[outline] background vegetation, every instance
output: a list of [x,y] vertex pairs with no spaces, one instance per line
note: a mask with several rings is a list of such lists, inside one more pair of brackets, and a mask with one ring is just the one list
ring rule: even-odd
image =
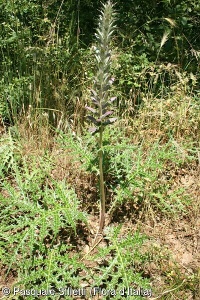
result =
[[[107,222],[104,236],[94,248],[93,241],[97,231],[99,203],[98,166],[97,156],[98,148],[96,138],[88,133],[85,106],[90,104],[90,92],[96,72],[95,55],[95,34],[102,5],[101,1],[80,0],[74,1],[0,0],[0,135],[0,191],[1,222],[0,245],[0,286],[45,289],[53,288],[57,293],[60,287],[68,286],[90,288],[96,285],[107,289],[134,288],[142,287],[153,291],[153,299],[199,299],[199,267],[198,244],[200,179],[199,175],[200,157],[200,85],[199,77],[200,41],[200,4],[198,0],[115,1],[116,23],[117,28],[112,43],[112,94],[117,96],[115,112],[119,120],[104,132],[104,165],[107,205]],[[57,294],[51,299],[64,299]],[[15,299],[24,299],[22,295],[16,295]],[[27,299],[38,299],[28,295]],[[101,297],[108,300],[110,295]]]

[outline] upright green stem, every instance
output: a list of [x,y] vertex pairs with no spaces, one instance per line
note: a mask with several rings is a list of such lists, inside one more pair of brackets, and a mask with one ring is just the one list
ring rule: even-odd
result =
[[103,128],[102,124],[100,128],[99,141],[99,161],[100,179],[100,193],[101,203],[100,214],[100,218],[99,233],[101,233],[103,229],[105,221],[105,189],[104,182],[103,165],[103,132]]

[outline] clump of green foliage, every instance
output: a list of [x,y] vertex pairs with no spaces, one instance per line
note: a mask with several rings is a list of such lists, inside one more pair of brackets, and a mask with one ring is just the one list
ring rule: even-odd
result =
[[[6,275],[12,270],[17,270],[17,275],[21,282],[21,287],[25,286],[27,287],[40,286],[44,288],[55,287],[60,280],[73,282],[72,278],[76,268],[76,263],[71,271],[69,266],[75,258],[70,258],[67,253],[71,247],[68,242],[72,236],[76,235],[77,222],[86,222],[86,215],[79,210],[79,201],[73,189],[68,187],[67,183],[64,181],[57,182],[52,179],[50,186],[47,179],[51,168],[51,163],[44,157],[37,159],[33,157],[31,161],[22,156],[19,145],[10,138],[9,140],[4,140],[4,144],[0,143],[0,154],[2,165],[0,172],[1,180],[0,209],[1,208],[0,258],[2,263],[6,268]],[[8,177],[11,171],[12,175],[12,181],[10,182]],[[5,143],[8,150],[2,153]],[[63,230],[65,233],[66,242],[63,241]],[[78,284],[75,279],[74,284]]]
[[[50,176],[55,158],[47,153],[39,157],[23,155],[19,141],[13,139],[11,135],[1,139],[0,148],[1,167],[0,171],[1,181],[0,208],[1,227],[0,238],[0,267],[5,271],[5,277],[12,272],[15,276],[15,286],[21,290],[13,299],[19,299],[25,290],[52,290],[55,295],[48,295],[48,299],[60,299],[65,287],[79,288],[85,285],[87,292],[98,286],[104,292],[111,289],[116,291],[116,299],[120,299],[119,291],[123,288],[126,294],[128,287],[136,288],[140,287],[146,289],[150,287],[149,282],[142,274],[138,273],[135,264],[140,265],[148,258],[139,252],[145,238],[138,233],[132,235],[128,232],[121,238],[121,226],[107,228],[105,234],[109,246],[97,249],[96,254],[86,254],[77,247],[77,241],[82,244],[82,237],[77,228],[80,223],[84,224],[87,220],[85,212],[80,211],[80,204],[74,189],[68,185],[67,180],[55,180]],[[77,150],[79,141],[74,140],[74,149]],[[33,296],[29,295],[28,299],[39,299],[39,295]],[[96,267],[91,267],[89,263],[90,260]],[[64,299],[72,299],[67,294]],[[67,138],[66,143],[70,141]]]

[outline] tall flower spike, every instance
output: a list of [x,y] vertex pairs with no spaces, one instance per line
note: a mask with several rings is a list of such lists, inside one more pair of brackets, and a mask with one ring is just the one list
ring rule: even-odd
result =
[[100,217],[99,232],[101,233],[104,227],[105,219],[105,189],[103,169],[103,133],[105,126],[115,122],[117,118],[108,118],[114,111],[106,109],[111,106],[116,97],[109,97],[109,91],[113,81],[110,74],[111,62],[111,51],[110,46],[111,38],[115,28],[114,21],[115,23],[115,13],[113,9],[113,4],[109,0],[103,7],[99,20],[98,28],[95,37],[96,35],[97,44],[95,54],[97,65],[97,71],[94,84],[94,90],[91,90],[91,98],[94,105],[95,109],[91,107],[85,106],[88,111],[94,115],[88,115],[88,119],[96,126],[89,129],[92,134],[99,133],[99,163],[100,185],[100,194],[101,202]]
[[[95,56],[97,63],[97,71],[94,84],[94,90],[91,91],[92,95],[91,98],[94,105],[96,109],[86,106],[86,109],[93,113],[93,116],[88,116],[88,119],[98,127],[92,128],[92,133],[94,134],[100,131],[100,126],[104,126],[115,122],[117,118],[113,118],[99,122],[101,120],[113,113],[104,109],[111,106],[116,97],[109,98],[109,94],[108,93],[113,82],[113,77],[112,79],[110,75],[111,61],[111,53],[110,44],[113,33],[115,29],[114,21],[115,23],[115,13],[113,9],[113,5],[110,0],[105,4],[103,4],[103,8],[101,14],[99,18],[99,22],[97,31],[95,35],[96,36],[97,44],[95,48]],[[94,118],[97,118],[95,123]]]

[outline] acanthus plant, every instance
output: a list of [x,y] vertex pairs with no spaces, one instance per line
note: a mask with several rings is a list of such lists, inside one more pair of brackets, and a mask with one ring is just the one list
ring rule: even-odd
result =
[[99,139],[98,143],[99,149],[99,163],[100,185],[100,197],[101,201],[100,216],[99,233],[102,233],[104,227],[105,221],[105,205],[106,201],[105,192],[105,187],[103,169],[103,132],[106,126],[115,122],[117,118],[110,118],[113,112],[114,111],[109,109],[116,97],[109,97],[110,90],[113,80],[110,73],[111,63],[111,53],[110,44],[112,35],[115,29],[115,13],[111,1],[109,1],[105,4],[103,4],[103,9],[100,15],[99,24],[96,35],[97,45],[95,48],[95,54],[97,65],[97,73],[94,82],[94,89],[90,91],[92,95],[91,98],[95,108],[86,106],[87,110],[93,113],[87,117],[95,126],[88,130],[93,134],[99,133]]

